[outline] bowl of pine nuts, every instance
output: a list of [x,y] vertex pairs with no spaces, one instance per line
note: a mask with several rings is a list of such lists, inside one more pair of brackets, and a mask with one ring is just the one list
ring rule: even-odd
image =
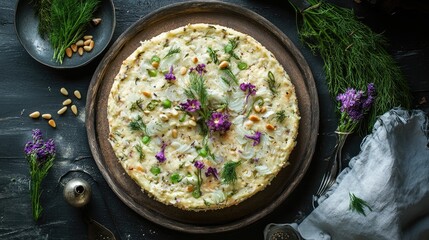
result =
[[[82,23],[82,28],[78,32],[79,37],[70,38],[64,43],[65,41],[59,41],[55,35],[55,28],[66,29],[75,27],[73,26],[67,26],[63,27],[59,24],[67,24],[67,20],[63,23],[56,23],[55,18],[51,15],[44,12],[49,12],[56,1],[60,1],[58,5],[61,6],[71,1],[53,0],[48,1],[36,0],[19,0],[16,5],[15,12],[15,30],[18,38],[21,44],[31,57],[44,65],[58,69],[67,69],[79,67],[86,65],[103,53],[110,43],[115,29],[116,24],[115,9],[112,0],[89,0],[88,2],[93,1],[95,5],[90,15]],[[74,10],[77,12],[89,10],[81,6]],[[43,2],[50,2],[49,6],[42,6]],[[40,29],[46,25],[48,30]],[[46,18],[49,23],[42,23]],[[61,42],[60,46],[56,43]],[[66,17],[71,14],[65,14]]]

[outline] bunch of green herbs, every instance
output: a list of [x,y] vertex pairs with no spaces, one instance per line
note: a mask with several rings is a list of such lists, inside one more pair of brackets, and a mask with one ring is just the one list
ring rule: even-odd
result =
[[366,124],[361,125],[361,132],[371,129],[378,116],[394,107],[402,106],[409,109],[411,102],[411,97],[408,86],[398,65],[386,49],[387,42],[383,35],[378,34],[357,19],[352,10],[344,8],[318,0],[306,0],[312,6],[302,11],[295,7],[296,12],[302,15],[302,24],[298,30],[301,41],[307,45],[312,51],[323,59],[329,93],[334,99],[340,92],[344,92],[349,88],[364,89],[369,83],[373,83],[377,88],[378,95],[374,106],[369,113]]
[[61,64],[62,64],[66,49],[83,37],[88,25],[93,17],[93,15],[99,4],[100,0],[35,0],[35,7],[39,22],[38,30],[40,35],[45,38],[48,38],[54,50],[53,59]]

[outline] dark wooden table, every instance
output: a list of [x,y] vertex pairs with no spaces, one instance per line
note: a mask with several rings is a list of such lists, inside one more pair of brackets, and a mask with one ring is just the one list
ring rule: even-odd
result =
[[[85,125],[85,117],[86,93],[92,76],[102,56],[86,66],[75,70],[56,70],[42,65],[30,57],[18,41],[14,28],[14,12],[16,1],[1,1],[0,6],[0,179],[0,239],[86,239],[86,226],[82,219],[81,212],[66,203],[62,194],[64,182],[73,177],[82,177],[92,184],[93,191],[92,200],[88,207],[90,215],[113,231],[118,239],[263,239],[263,230],[267,223],[282,223],[298,221],[311,212],[311,197],[317,188],[326,165],[323,159],[333,147],[335,138],[332,134],[336,127],[337,122],[334,112],[334,104],[328,96],[323,69],[323,62],[302,45],[298,38],[294,10],[288,5],[280,1],[230,0],[226,2],[237,4],[254,11],[270,21],[287,35],[300,50],[309,64],[315,78],[320,104],[320,126],[318,140],[313,160],[303,180],[289,198],[272,213],[247,227],[230,232],[202,235],[188,234],[167,229],[151,222],[140,216],[120,201],[107,184],[98,169],[92,157],[87,140]],[[336,1],[345,7],[353,8],[362,21],[376,31],[384,34],[390,42],[389,51],[400,65],[413,93],[413,107],[429,111],[429,42],[425,36],[428,26],[429,8],[404,3],[394,11],[372,5],[366,2],[357,4],[352,1]],[[42,202],[44,207],[43,217],[36,223],[32,220],[28,186],[29,180],[28,164],[25,159],[23,151],[25,143],[31,138],[31,131],[39,127],[47,138],[53,138],[57,144],[57,157],[53,167],[43,184]],[[134,22],[152,11],[176,1],[162,0],[115,0],[117,23],[112,43]],[[74,116],[70,110],[59,118],[56,113],[65,99],[59,91],[62,86],[71,92],[78,89],[84,97],[80,100],[73,99],[80,111],[79,116]],[[361,136],[353,135],[344,148],[345,162],[358,153]],[[57,129],[52,129],[44,119],[33,120],[27,116],[34,111],[56,115]]]

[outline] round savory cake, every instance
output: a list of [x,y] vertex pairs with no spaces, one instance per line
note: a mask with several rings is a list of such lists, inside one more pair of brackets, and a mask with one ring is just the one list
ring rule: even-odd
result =
[[108,100],[107,116],[110,130],[109,138],[113,151],[127,174],[150,196],[160,202],[186,210],[198,211],[219,209],[238,204],[265,188],[288,163],[290,155],[296,144],[300,117],[295,89],[287,73],[272,53],[252,37],[225,26],[201,23],[187,25],[160,34],[143,42],[124,62],[114,80]]

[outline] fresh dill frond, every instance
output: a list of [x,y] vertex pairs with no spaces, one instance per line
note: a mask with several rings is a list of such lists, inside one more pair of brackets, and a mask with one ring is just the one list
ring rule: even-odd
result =
[[146,135],[146,126],[141,117],[142,116],[138,116],[137,119],[134,120],[130,122],[129,126],[131,130],[136,131],[141,131],[145,133]]
[[54,51],[53,59],[61,64],[62,64],[66,49],[68,47],[82,38],[92,18],[94,13],[98,7],[100,2],[99,0],[88,0],[84,1],[68,0],[51,0],[51,8],[49,22],[50,20],[49,39]]
[[141,161],[145,158],[145,154],[144,153],[141,145],[140,144],[136,144],[138,145],[135,145],[135,147],[137,151],[139,154],[139,160]]
[[35,0],[34,3],[36,12],[39,22],[38,27],[38,31],[41,36],[46,39],[49,35],[49,33],[51,30],[51,23],[50,19],[51,9],[52,0]]
[[273,73],[270,70],[268,73],[268,79],[266,81],[268,84],[268,86],[273,95],[276,95],[278,92],[277,88],[281,85],[279,84],[277,84]]
[[142,105],[141,105],[143,101],[142,99],[139,99],[132,103],[131,107],[130,105],[130,110],[133,111],[134,111],[138,109],[142,111],[143,111]]
[[225,162],[221,176],[221,177],[225,183],[234,183],[237,179],[236,167],[240,165],[240,162],[235,162],[231,161],[226,163]]
[[193,73],[190,74],[190,83],[187,89],[184,89],[185,94],[188,98],[193,99],[197,99],[200,103],[200,109],[199,111],[202,116],[205,120],[207,120],[209,116],[208,101],[208,95],[207,88],[205,84],[205,80],[202,75],[197,74],[193,72]]
[[164,57],[164,59],[173,55],[181,52],[181,49],[177,47],[175,48],[176,47],[171,47],[168,52]]
[[211,59],[213,63],[218,64],[219,62],[217,55],[217,51],[219,50],[214,50],[210,47],[209,46],[207,52],[208,52]]
[[366,201],[360,198],[355,196],[353,193],[349,193],[350,200],[349,209],[365,216],[366,216],[365,211],[365,206],[368,210],[372,211],[372,209]]
[[238,37],[229,40],[228,44],[225,45],[224,49],[225,53],[229,54],[231,59],[231,57],[232,57],[238,60],[240,59],[234,52],[234,51],[237,47],[238,46],[238,42],[239,38]]
[[229,78],[221,77],[221,79],[230,86],[232,81],[235,85],[238,85],[238,80],[236,76],[234,74],[229,67],[221,70],[227,74],[225,75]]
[[281,110],[277,112],[276,113],[276,117],[275,117],[278,123],[282,123],[286,117],[285,110]]
[[347,88],[364,89],[370,83],[374,83],[377,90],[377,96],[375,102],[368,115],[368,121],[361,121],[360,132],[366,132],[372,129],[377,117],[394,107],[401,106],[408,109],[411,104],[411,96],[408,85],[399,67],[393,58],[386,50],[387,42],[383,35],[374,32],[367,26],[358,20],[353,11],[324,1],[316,0],[307,0],[313,6],[301,12],[297,7],[296,12],[302,15],[302,23],[299,29],[300,38],[312,51],[323,59],[328,89],[333,100],[340,92],[345,92]]

